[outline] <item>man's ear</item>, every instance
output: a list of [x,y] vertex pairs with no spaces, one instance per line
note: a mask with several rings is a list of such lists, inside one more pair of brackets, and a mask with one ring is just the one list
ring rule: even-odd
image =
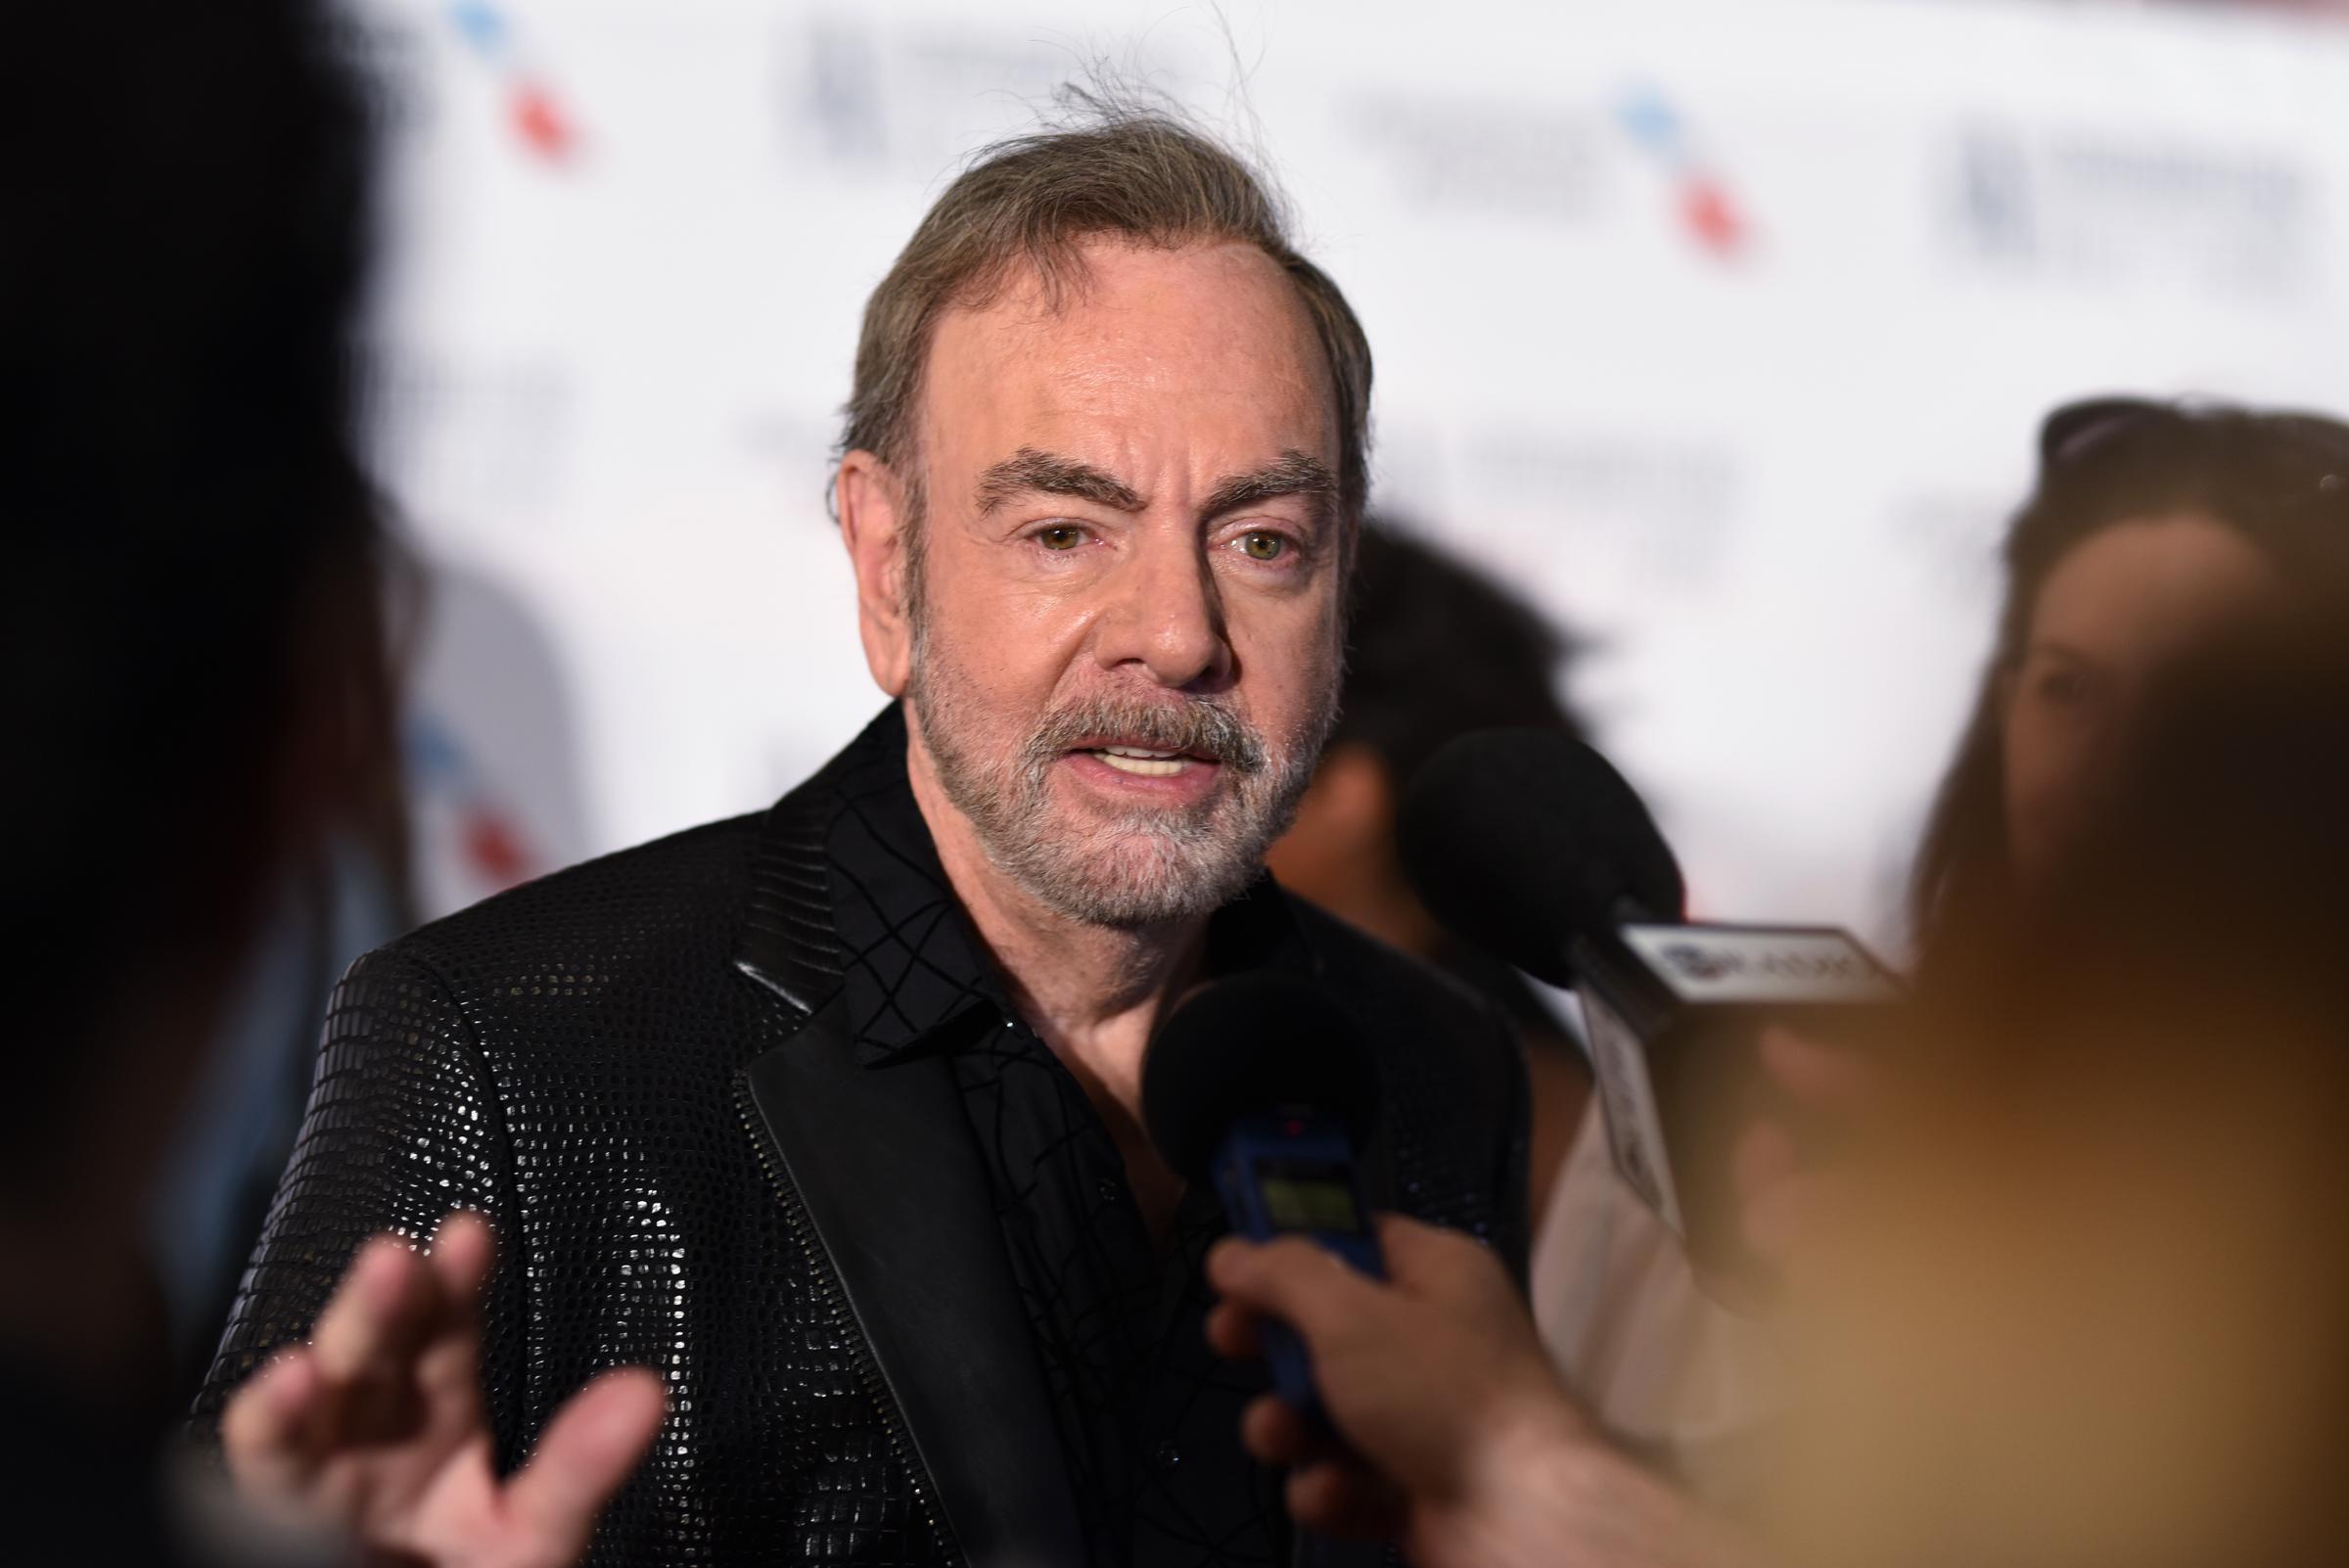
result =
[[910,677],[912,630],[905,594],[911,547],[906,489],[895,472],[875,453],[858,448],[844,455],[836,479],[836,506],[843,541],[849,552],[857,586],[859,634],[870,671],[877,684],[893,699],[902,695]]

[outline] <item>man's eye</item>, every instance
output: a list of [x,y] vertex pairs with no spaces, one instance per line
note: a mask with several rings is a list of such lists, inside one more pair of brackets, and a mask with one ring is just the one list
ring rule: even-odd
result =
[[1082,529],[1069,525],[1057,525],[1040,530],[1034,537],[1047,550],[1064,552],[1076,548],[1082,542],[1084,536]]
[[1279,534],[1263,531],[1253,531],[1244,535],[1241,541],[1243,551],[1253,559],[1261,561],[1272,561],[1280,558],[1288,551],[1288,540]]

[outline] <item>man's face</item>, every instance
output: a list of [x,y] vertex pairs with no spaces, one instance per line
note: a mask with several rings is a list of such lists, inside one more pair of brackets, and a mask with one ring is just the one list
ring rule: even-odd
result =
[[1294,289],[1265,254],[1244,245],[1159,251],[1107,242],[1085,249],[1086,282],[1050,310],[1029,281],[983,310],[955,310],[940,321],[929,355],[921,427],[922,515],[912,557],[908,698],[915,722],[911,763],[967,821],[988,860],[1047,908],[1089,924],[1131,928],[1206,912],[1237,893],[1288,819],[1333,718],[1341,665],[1344,531],[1335,486],[1339,441],[1324,357]]

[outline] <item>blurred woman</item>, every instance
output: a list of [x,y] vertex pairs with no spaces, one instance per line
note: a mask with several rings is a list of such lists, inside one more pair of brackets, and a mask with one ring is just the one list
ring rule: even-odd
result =
[[1780,1499],[1807,1563],[2165,1568],[2337,1562],[2349,1548],[2337,1471],[2349,1372],[2339,1326],[2349,1308],[2349,1246],[2339,1222],[2349,1180],[2349,995],[2339,964],[2349,934],[2337,892],[2349,868],[2349,652],[2337,597],[2299,592],[2272,618],[2220,629],[2150,679],[2104,792],[2028,877],[1943,918],[1920,984],[1918,1024],[1885,1078],[1854,1166],[1800,1259],[1811,1309],[1793,1321],[1810,1346],[1797,1465]]
[[[2349,559],[2349,428],[2316,416],[2106,398],[2060,408],[2042,425],[2040,478],[2004,542],[2009,583],[1989,672],[1927,832],[1915,872],[1915,928],[1928,945],[1944,918],[2040,877],[2115,783],[2115,759],[2164,667],[2229,625],[2269,621]],[[1615,1177],[1595,1114],[1573,1115],[1581,1096],[1548,1096],[1537,1071],[1533,1302],[1547,1344],[1588,1410],[1615,1436],[1717,1497],[1747,1492],[1763,1421],[1782,1405],[1771,1335],[1710,1302],[1694,1285],[1677,1241]],[[1347,707],[1378,741],[1391,687],[1423,696],[1410,711],[1439,736],[1497,721],[1494,692],[1545,691],[1555,652],[1535,638],[1509,644],[1513,683],[1492,678],[1493,657],[1429,662],[1419,652],[1433,636],[1494,640],[1533,617],[1491,588],[1474,607],[1444,598],[1436,566],[1367,533],[1361,567],[1367,593],[1356,621],[1358,647],[1388,652],[1351,670]],[[1446,950],[1404,881],[1391,843],[1394,796],[1409,768],[1378,761],[1341,733],[1273,865],[1284,882],[1402,945],[1431,954]],[[1790,1246],[1809,1201],[1792,1141],[1773,1124],[1750,1130],[1738,1165],[1751,1196],[1751,1229],[1765,1253]],[[1837,1065],[1798,1039],[1771,1038],[1767,1053],[1793,1084],[1832,1085]],[[1563,1052],[1533,1050],[1535,1068],[1565,1062]],[[1389,666],[1412,671],[1412,686],[1385,674]]]
[[[2133,781],[2127,760],[2167,672],[2232,635],[2286,623],[2323,603],[2349,605],[2349,427],[2315,415],[2105,397],[2059,408],[2041,427],[2039,480],[2005,534],[2006,597],[1983,687],[1928,823],[1913,874],[1912,918],[1924,971],[1977,948],[1983,924],[2011,916]],[[1754,1443],[1738,1441],[1783,1403],[1775,1335],[1735,1330],[1713,1314],[1677,1304],[1663,1317],[1587,1313],[1588,1332],[1636,1339],[1648,1366],[1639,1412],[1677,1466],[1714,1497],[1744,1494]],[[1746,1233],[1756,1252],[1782,1260],[1801,1245],[1823,1199],[1784,1127],[1767,1120],[1747,1129],[1733,1161],[1744,1198]],[[1764,1059],[1782,1088],[1822,1116],[1846,1115],[1865,1086],[1841,1054],[1775,1031],[1763,1039]],[[1654,1291],[1627,1292],[1624,1281],[1667,1272],[1677,1255],[1652,1228],[1632,1224],[1625,1234],[1647,1239],[1649,1254],[1552,1264],[1569,1282],[1644,1310]],[[1603,1161],[1598,1139],[1586,1137],[1577,1160]]]
[[2349,427],[2316,415],[2114,398],[2079,402],[2054,411],[2042,425],[2040,480],[2005,535],[2006,597],[1983,686],[1924,833],[1912,879],[1911,916],[1921,945],[1951,915],[2043,870],[2112,785],[2110,760],[2141,713],[2147,684],[2182,652],[2230,623],[2267,615],[2349,565]]
[[2007,534],[2008,596],[1984,686],[1921,845],[1912,887],[1925,1036],[1866,1114],[1880,1129],[1866,1191],[1848,1178],[1794,1230],[1833,1238],[1803,1261],[1824,1279],[1807,1453],[1787,1504],[1810,1561],[2175,1564],[2339,1561],[2346,1538],[2336,1483],[2349,1265],[2336,1221],[2349,1174],[2337,1129],[2349,1102],[2349,996],[2338,978],[2346,928],[2336,895],[2349,860],[2349,426],[2319,416],[2110,399],[2059,409],[2043,426],[2041,481]]
[[[2349,426],[2321,415],[2114,397],[2079,401],[2051,412],[2040,429],[2040,477],[2004,539],[2007,590],[1983,684],[1923,834],[1911,881],[1911,919],[1922,968],[1932,967],[1949,927],[1972,924],[2035,887],[2127,783],[2123,758],[2164,673],[2199,649],[2327,604],[2349,605]],[[1733,1162],[1747,1196],[1747,1238],[1766,1255],[1793,1246],[1812,1201],[1791,1141],[1774,1123],[1750,1128]],[[1764,1039],[1764,1058],[1782,1085],[1815,1098],[1848,1076],[1830,1054],[1779,1033]]]

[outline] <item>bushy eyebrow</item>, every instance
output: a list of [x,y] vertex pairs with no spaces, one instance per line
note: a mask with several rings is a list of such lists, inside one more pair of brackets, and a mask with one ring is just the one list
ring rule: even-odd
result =
[[1275,461],[1256,471],[1227,478],[1214,489],[1201,511],[1209,521],[1251,505],[1287,495],[1302,494],[1314,498],[1317,510],[1324,510],[1339,492],[1336,479],[1325,465],[1299,450],[1287,449]]
[[989,515],[1021,493],[1039,493],[1069,496],[1129,513],[1143,509],[1144,499],[1129,486],[1093,465],[1025,446],[1010,457],[988,468],[979,479],[976,499],[981,516]]
[[[1143,510],[1147,501],[1128,484],[1089,463],[1026,446],[982,473],[975,494],[980,515],[990,515],[1019,495],[1036,493],[1069,496],[1128,513]],[[1288,449],[1272,462],[1255,471],[1225,478],[1212,490],[1201,513],[1209,521],[1252,505],[1288,495],[1303,494],[1314,498],[1317,511],[1326,509],[1340,489],[1328,466],[1296,449]]]

